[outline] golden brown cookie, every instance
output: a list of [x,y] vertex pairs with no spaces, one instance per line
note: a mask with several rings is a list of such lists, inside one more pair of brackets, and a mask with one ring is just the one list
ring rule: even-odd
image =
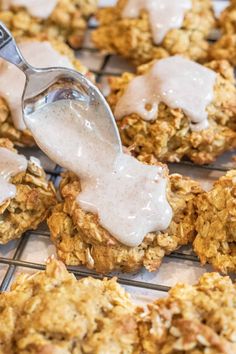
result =
[[78,280],[72,274],[68,273],[64,265],[60,262],[53,260],[48,263],[45,271],[37,273],[33,275],[21,274],[12,285],[10,292],[0,293],[0,354],[70,354],[81,353],[102,354],[106,353],[117,354],[133,354],[138,341],[137,324],[135,318],[135,308],[129,295],[116,283],[115,279],[107,280],[97,280],[90,277]]
[[[233,69],[227,61],[214,61],[205,65],[217,73],[216,83],[214,89],[214,101],[207,107],[209,124],[209,128],[201,131],[191,131],[190,124],[190,120],[181,109],[172,109],[163,103],[159,104],[159,110],[157,119],[151,122],[143,120],[135,113],[124,117],[117,121],[123,145],[127,147],[132,147],[133,151],[138,155],[147,153],[152,154],[160,161],[179,162],[182,158],[187,158],[198,164],[202,164],[211,163],[218,156],[224,152],[236,147],[236,92],[234,74]],[[107,99],[112,109],[114,110],[119,99],[123,94],[129,83],[136,75],[129,73],[125,73],[120,77],[114,77],[110,78],[110,82],[111,92]],[[138,68],[137,74],[145,74],[153,63],[149,63]]]
[[203,264],[207,262],[211,263],[214,268],[224,273],[231,272],[236,272],[236,199],[236,170],[232,170],[222,177],[216,182],[211,190],[200,195],[196,199],[196,204],[198,216],[196,223],[197,236],[194,242],[194,249]]
[[220,17],[220,25],[224,33],[228,33],[231,34],[236,33],[236,1],[234,0],[230,0],[230,4],[222,13]]
[[75,49],[79,48],[82,44],[85,31],[87,27],[87,19],[96,11],[98,0],[58,0],[55,8],[51,15],[46,19],[41,19],[33,16],[23,7],[13,6],[7,11],[1,10],[1,6],[3,10],[3,5],[0,6],[0,20],[6,24],[16,38],[17,39],[24,37],[29,37],[42,36],[43,39],[55,38],[66,42]]
[[218,41],[211,46],[209,53],[210,58],[219,60],[224,59],[228,60],[232,65],[236,66],[236,31],[235,34],[223,34]]
[[229,277],[224,277],[216,273],[205,273],[195,285],[189,285],[180,283],[173,287],[166,298],[159,299],[149,305],[147,311],[143,308],[136,308],[129,295],[117,283],[114,279],[97,280],[90,277],[77,280],[72,274],[68,273],[65,267],[61,262],[50,259],[47,263],[46,270],[33,275],[23,274],[19,275],[11,287],[10,292],[0,293],[0,354],[27,354],[58,353],[62,354],[86,353],[101,354],[105,353],[120,354],[234,354],[236,349],[235,339],[236,321],[236,285],[232,283]]
[[[6,101],[0,96],[0,138],[7,138],[14,142],[17,146],[30,146],[35,145],[34,140],[29,130],[18,130],[14,125],[12,121],[11,112],[9,107]],[[75,56],[74,52],[64,43],[53,38],[50,42],[54,49],[62,55],[67,57],[73,65],[75,69],[88,77],[93,80],[93,75],[89,72],[87,68],[83,66]],[[29,39],[32,41],[38,41],[40,38]],[[30,40],[25,38],[21,41],[24,42]]]
[[219,22],[221,31],[221,37],[216,43],[211,46],[209,52],[210,58],[215,59],[227,59],[232,65],[236,66],[236,0],[231,0],[230,6],[225,9],[221,15]]
[[141,340],[143,349],[142,353],[149,354],[232,354],[236,353],[236,344],[235,340],[236,328],[236,284],[233,284],[229,277],[224,277],[216,273],[206,273],[200,279],[196,285],[178,284],[171,289],[167,298],[157,300],[149,306],[148,313],[141,316],[139,328],[139,333]]
[[182,245],[186,244],[193,240],[195,236],[194,222],[196,217],[194,205],[195,198],[201,191],[199,184],[191,179],[175,174],[170,176],[169,180],[168,195],[168,199],[173,211],[173,218],[169,228],[165,231],[157,233],[149,233],[145,238],[141,245],[137,247],[129,247],[119,242],[100,225],[97,215],[83,211],[76,202],[76,197],[80,191],[80,182],[76,175],[68,172],[63,174],[63,176],[60,187],[62,198],[62,202],[55,207],[48,221],[49,228],[51,233],[51,238],[56,247],[59,258],[68,265],[84,265],[89,268],[102,273],[110,272],[114,270],[120,270],[126,272],[131,272],[136,271],[143,266],[149,271],[155,271],[160,265],[164,256],[172,252]]
[[109,53],[116,53],[132,61],[135,65],[139,65],[155,59],[163,58],[170,55],[181,54],[196,61],[203,61],[207,56],[209,46],[206,39],[212,29],[215,25],[215,21],[212,8],[212,4],[210,0],[192,0],[192,9],[186,12],[183,24],[180,29],[173,29],[169,31],[160,45],[154,44],[150,27],[148,14],[144,11],[140,14],[139,18],[130,19],[126,18],[122,18],[122,11],[128,0],[119,0],[116,6],[99,10],[97,16],[100,23],[100,27],[94,31],[92,38],[96,47]]
[[[13,239],[21,237],[24,232],[31,229],[36,229],[41,222],[47,217],[51,207],[56,204],[56,194],[52,183],[47,181],[46,175],[42,168],[32,160],[29,160],[26,172],[22,172],[11,178],[11,183],[15,185],[17,189],[16,195],[15,197],[4,202],[0,206],[0,244],[4,244]],[[0,147],[4,147],[14,151],[12,143],[6,139],[0,139]]]

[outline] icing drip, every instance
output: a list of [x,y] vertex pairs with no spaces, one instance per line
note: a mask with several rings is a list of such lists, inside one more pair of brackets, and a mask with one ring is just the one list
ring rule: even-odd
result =
[[183,110],[190,120],[192,130],[202,130],[207,128],[209,124],[208,119],[207,107],[212,101],[214,97],[214,87],[216,79],[216,73],[208,68],[179,56],[173,56],[157,61],[146,74],[134,78],[128,85],[123,95],[118,102],[115,108],[115,115],[116,119],[120,119],[127,115],[135,113],[143,119],[148,121],[158,119],[158,105],[161,102],[174,109],[178,108]]
[[26,171],[27,167],[27,161],[25,157],[2,147],[0,147],[0,204],[1,204],[6,201],[6,200],[14,197],[16,193],[16,189],[15,185],[14,185],[9,182],[10,178],[18,174],[19,173]]
[[191,0],[128,0],[126,5],[123,10],[122,15],[123,18],[135,18],[139,17],[141,10],[145,10],[148,12],[150,24],[152,30],[153,40],[156,45],[160,44],[163,40],[167,33],[172,29],[180,28],[182,26],[185,14],[187,10],[191,9],[192,5]]

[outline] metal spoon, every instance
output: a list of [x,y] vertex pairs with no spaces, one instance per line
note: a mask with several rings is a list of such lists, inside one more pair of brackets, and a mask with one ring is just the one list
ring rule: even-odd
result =
[[31,114],[46,105],[57,101],[66,99],[79,101],[90,106],[99,107],[99,111],[101,112],[100,121],[102,123],[96,122],[99,124],[106,124],[106,128],[113,143],[117,145],[118,149],[122,151],[121,141],[115,120],[110,108],[102,94],[96,86],[80,73],[70,69],[57,67],[53,67],[42,69],[36,68],[27,63],[20,51],[12,35],[5,25],[0,21],[0,57],[17,66],[20,70],[24,72],[26,79],[24,91],[22,98],[22,104],[23,116]]

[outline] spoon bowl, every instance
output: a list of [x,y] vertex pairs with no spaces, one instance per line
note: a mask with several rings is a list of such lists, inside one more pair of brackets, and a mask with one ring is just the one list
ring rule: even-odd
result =
[[[103,95],[95,85],[83,75],[75,70],[59,67],[53,67],[41,69],[33,67],[24,59],[11,33],[1,21],[0,23],[0,57],[17,66],[25,74],[26,78],[24,90],[22,98],[22,105],[23,117],[29,116],[49,104],[55,103],[60,100],[73,100],[78,102],[85,107],[91,107],[97,111],[99,107],[99,120],[97,124],[106,125],[106,129],[113,144],[122,152],[122,146],[117,126],[113,115],[110,108]],[[25,120],[26,126],[28,121]]]

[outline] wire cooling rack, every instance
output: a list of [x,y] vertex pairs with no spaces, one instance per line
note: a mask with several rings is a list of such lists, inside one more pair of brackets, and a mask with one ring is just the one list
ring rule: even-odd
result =
[[[165,258],[162,265],[158,271],[153,273],[149,273],[143,270],[136,274],[126,274],[116,273],[118,282],[127,288],[138,302],[144,302],[160,296],[164,296],[171,286],[178,281],[195,282],[202,273],[213,270],[208,266],[202,268],[198,259],[190,247],[183,247]],[[20,240],[10,242],[5,246],[0,246],[0,291],[6,291],[17,273],[22,271],[27,272],[45,269],[45,260],[51,255],[56,253],[54,247],[50,241],[50,237],[49,232],[46,226],[42,225],[38,230],[26,232]],[[97,51],[92,45],[90,39],[91,32],[95,29],[97,25],[95,20],[91,19],[83,47],[77,54],[78,58],[95,74],[97,82],[105,89],[107,77],[121,74],[124,71],[132,71],[135,69],[122,59],[112,55],[104,55]],[[213,164],[202,166],[197,166],[188,161],[184,161],[178,164],[169,164],[170,172],[187,175],[200,181],[204,188],[209,189],[213,182],[223,174],[232,168],[236,168],[236,165],[232,158],[233,153],[227,153]],[[38,149],[24,149],[23,152],[26,156],[33,155],[39,157],[51,181],[58,185],[60,176],[61,168],[50,161]],[[103,276],[82,267],[68,267],[68,270],[74,273],[77,277],[92,276],[96,278],[102,278]],[[215,5],[218,12],[227,5],[228,1],[224,0],[215,0]],[[102,1],[103,5],[110,4],[110,0]],[[115,274],[106,276],[110,277]]]

